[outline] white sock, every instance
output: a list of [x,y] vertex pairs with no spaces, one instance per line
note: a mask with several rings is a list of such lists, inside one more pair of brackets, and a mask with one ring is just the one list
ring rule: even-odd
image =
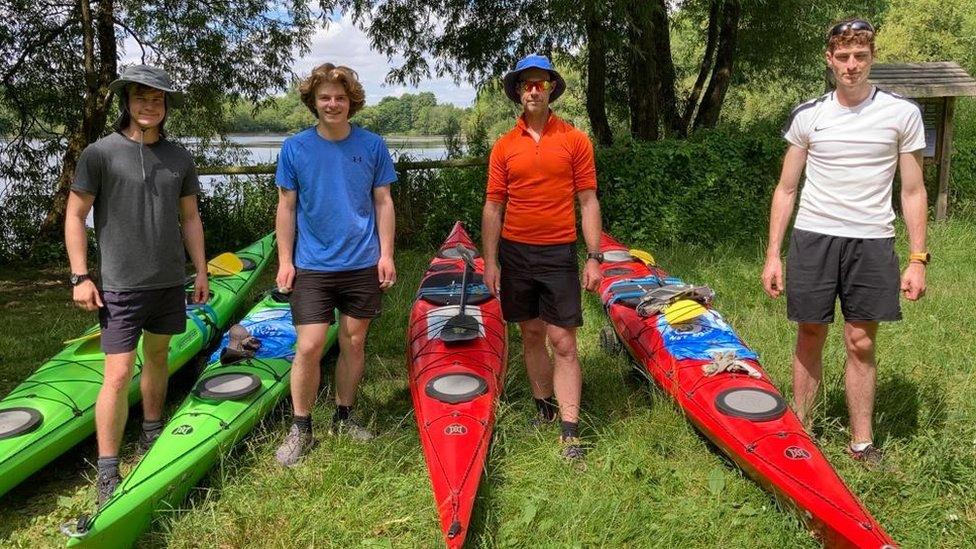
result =
[[872,445],[872,440],[867,442],[855,443],[851,443],[850,447],[853,451],[858,452],[864,451],[868,447]]

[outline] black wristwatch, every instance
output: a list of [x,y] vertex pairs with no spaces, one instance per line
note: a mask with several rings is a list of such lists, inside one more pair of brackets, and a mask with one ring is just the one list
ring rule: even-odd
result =
[[590,259],[594,259],[599,263],[603,263],[604,259],[604,254],[601,252],[588,252],[586,257],[588,261]]
[[91,280],[91,276],[88,274],[79,274],[71,273],[69,280],[70,284],[74,287],[87,280]]

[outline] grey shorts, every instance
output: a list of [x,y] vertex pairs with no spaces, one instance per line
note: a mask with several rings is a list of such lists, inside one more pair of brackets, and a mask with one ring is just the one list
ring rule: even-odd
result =
[[883,321],[901,320],[899,261],[894,249],[894,238],[847,238],[794,229],[791,236],[786,267],[787,317],[793,321],[807,323],[829,323],[833,322],[836,299],[840,297],[841,309],[845,322]]
[[326,272],[301,269],[296,270],[293,293],[290,299],[294,325],[330,323],[335,323],[335,309],[348,316],[360,319],[369,319],[378,317],[381,312],[382,298],[377,267],[374,266],[356,270],[336,272]]
[[101,350],[107,354],[127,353],[134,350],[143,331],[161,335],[173,335],[181,333],[186,329],[186,294],[183,286],[160,289],[122,292],[101,291],[101,298],[104,306],[99,309],[99,321],[101,329]]
[[509,322],[520,322],[538,318],[552,325],[563,327],[578,327],[583,325],[580,284],[575,244],[533,245],[501,239],[499,244],[500,282],[500,298],[504,319]]

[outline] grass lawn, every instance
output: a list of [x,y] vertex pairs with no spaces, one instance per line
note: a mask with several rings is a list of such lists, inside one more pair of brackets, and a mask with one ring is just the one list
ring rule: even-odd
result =
[[[587,295],[579,348],[584,369],[583,434],[592,447],[583,472],[565,465],[557,455],[556,432],[530,433],[525,424],[534,410],[526,382],[516,329],[511,331],[510,367],[485,477],[482,481],[468,545],[482,547],[817,547],[801,523],[699,436],[662,392],[632,380],[626,358],[605,356],[597,342],[604,315],[596,297]],[[385,314],[372,327],[368,345],[368,368],[358,408],[382,435],[369,446],[327,437],[322,428],[331,416],[331,386],[325,386],[314,416],[323,438],[305,464],[290,471],[275,466],[272,454],[289,421],[282,406],[216,468],[180,510],[162,511],[140,544],[149,547],[439,547],[441,536],[406,385],[404,335],[409,306],[430,252],[404,251],[397,257],[401,280],[385,299]],[[959,219],[930,228],[930,248],[936,258],[929,270],[929,293],[920,303],[904,303],[904,321],[881,328],[875,439],[888,451],[885,471],[868,472],[843,454],[848,435],[842,375],[844,356],[840,326],[833,326],[825,355],[826,373],[816,418],[816,434],[832,463],[877,519],[904,547],[973,547],[976,543],[976,388],[973,361],[976,333],[971,306],[976,283],[976,222]],[[651,250],[665,268],[691,282],[711,285],[717,292],[716,306],[759,354],[765,367],[789,398],[789,364],[795,328],[785,318],[785,300],[768,300],[760,289],[761,247],[743,249],[690,247]],[[6,394],[66,340],[93,322],[93,316],[72,308],[62,273],[0,269],[0,394]],[[94,442],[86,441],[4,497],[0,506],[0,547],[62,546],[58,525],[92,508]],[[194,380],[193,367],[186,367],[171,384],[170,407],[180,403]],[[270,269],[258,291],[271,284],[274,269]],[[136,432],[129,428],[126,451],[131,450]],[[906,255],[903,235],[898,250]]]

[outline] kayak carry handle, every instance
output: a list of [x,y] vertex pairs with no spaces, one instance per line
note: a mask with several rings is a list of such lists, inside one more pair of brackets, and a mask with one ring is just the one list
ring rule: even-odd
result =
[[70,538],[81,538],[87,535],[89,531],[91,523],[91,517],[86,514],[81,514],[75,523],[69,522],[63,523],[60,527],[60,531],[66,536]]
[[447,538],[452,539],[458,535],[459,535],[462,529],[462,526],[459,520],[454,520],[451,525],[447,533]]

